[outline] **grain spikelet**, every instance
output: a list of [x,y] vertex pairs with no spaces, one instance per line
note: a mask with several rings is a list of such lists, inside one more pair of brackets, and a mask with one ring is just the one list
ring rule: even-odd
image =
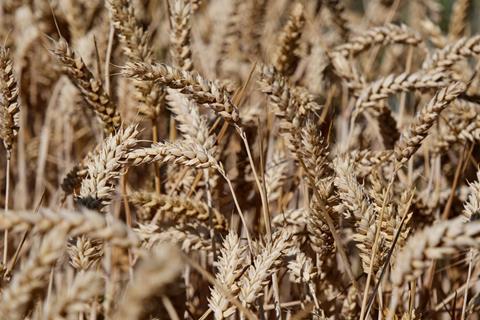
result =
[[83,235],[76,238],[73,244],[68,244],[67,251],[70,259],[70,263],[75,269],[85,271],[89,269],[94,269],[103,256],[103,247],[101,242],[97,240],[93,240],[86,237]]
[[480,172],[477,172],[477,179],[469,184],[469,194],[467,199],[464,204],[464,209],[462,213],[466,220],[467,221],[478,220],[480,217]]
[[205,146],[206,150],[213,147],[215,141],[215,135],[209,133],[209,130],[206,117],[200,114],[199,108],[197,104],[186,96],[179,93],[175,90],[169,89],[166,98],[168,102],[169,109],[175,114],[175,121],[176,119],[178,129],[183,135],[186,140],[192,142]]

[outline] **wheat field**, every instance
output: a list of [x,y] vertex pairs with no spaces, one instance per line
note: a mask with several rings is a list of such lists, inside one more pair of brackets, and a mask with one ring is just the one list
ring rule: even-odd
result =
[[79,0],[0,0],[0,135],[4,147],[0,156],[0,320],[43,320],[228,319],[239,320],[360,319],[480,319],[480,36],[476,15],[480,2],[471,0]]

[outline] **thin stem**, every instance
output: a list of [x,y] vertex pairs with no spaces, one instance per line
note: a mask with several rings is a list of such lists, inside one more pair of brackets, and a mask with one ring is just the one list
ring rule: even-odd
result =
[[[7,153],[6,175],[6,181],[5,202],[5,212],[8,212],[9,202],[9,197],[10,177],[10,168],[11,154],[9,150]],[[3,266],[7,266],[8,245],[8,230],[7,228],[4,232],[4,245],[3,262]]]
[[[404,118],[405,114],[406,100],[407,94],[406,92],[402,92],[400,99],[399,115],[398,122],[398,127],[401,128],[403,127]],[[410,73],[412,67],[413,57],[413,47],[411,46],[408,48],[406,66],[405,71],[406,73]]]
[[[472,248],[469,252],[469,262],[468,273],[466,283],[466,288],[468,288],[470,284],[471,277],[473,266],[473,262],[475,254],[475,250],[473,249]],[[461,320],[464,320],[466,315],[467,302],[468,298],[468,289],[466,289],[464,295],[464,299],[463,303],[461,316]]]
[[[157,194],[161,194],[161,186],[160,169],[159,165],[156,161],[155,163],[154,161],[155,184],[155,190]],[[158,141],[158,128],[156,118],[155,118],[153,119],[152,120],[152,141],[155,143],[159,142]]]
[[170,319],[175,320],[180,320],[180,319],[177,313],[173,304],[168,296],[164,295],[162,295],[161,298],[163,304],[170,318]]
[[[131,228],[132,226],[132,216],[128,200],[127,186],[128,174],[128,170],[121,178],[121,190],[125,213],[125,218],[127,226]],[[131,280],[133,277],[133,253],[131,249],[129,247],[128,251],[129,267],[129,274]]]
[[248,245],[251,253],[253,254],[253,250],[252,241],[249,232],[247,224],[244,216],[237,199],[234,189],[230,180],[222,168],[217,168],[217,169],[222,176],[226,181],[228,185],[234,201],[234,203],[238,212],[243,225],[245,229]]
[[115,32],[115,28],[112,22],[111,21],[110,26],[108,42],[107,50],[105,60],[105,89],[108,94],[111,94],[110,89],[110,63],[113,49],[113,45]]
[[270,240],[272,235],[271,230],[270,219],[268,209],[268,205],[264,188],[263,188],[257,173],[256,169],[251,152],[249,147],[247,138],[245,132],[241,127],[237,127],[238,133],[239,131],[240,136],[243,141],[252,170],[256,184],[260,193],[261,198],[264,221],[267,235]]
[[215,262],[216,260],[216,248],[215,233],[215,229],[213,225],[213,214],[211,209],[213,205],[213,204],[210,185],[209,180],[209,169],[204,169],[204,173],[203,175],[204,179],[205,187],[207,202],[207,210],[209,218],[210,231],[210,235],[212,243],[212,251],[214,259]]

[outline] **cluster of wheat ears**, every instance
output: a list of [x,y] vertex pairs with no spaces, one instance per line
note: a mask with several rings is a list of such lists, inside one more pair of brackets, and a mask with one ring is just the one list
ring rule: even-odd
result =
[[480,308],[480,148],[480,35],[474,35],[473,0],[457,0],[447,9],[437,0],[372,0],[368,1],[304,0],[1,0],[0,5],[0,136],[5,147],[0,156],[0,319],[10,320],[259,319],[477,319]]

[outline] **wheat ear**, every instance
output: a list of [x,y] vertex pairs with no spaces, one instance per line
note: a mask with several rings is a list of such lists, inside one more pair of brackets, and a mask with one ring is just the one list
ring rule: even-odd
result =
[[272,241],[267,243],[260,253],[255,257],[252,265],[246,270],[244,275],[237,282],[240,289],[238,296],[240,301],[246,306],[252,304],[261,294],[263,284],[272,274],[278,266],[285,251],[289,249],[292,245],[291,240],[290,242],[291,235],[284,231],[280,231],[272,235]]
[[170,40],[172,47],[171,53],[178,67],[187,71],[192,71],[193,69],[192,53],[190,45],[191,21],[191,16],[192,10],[190,1],[180,0],[174,0],[170,5],[170,23],[171,27]]
[[105,140],[99,149],[86,165],[87,171],[86,178],[82,180],[79,196],[76,197],[76,202],[90,209],[102,210],[110,203],[115,185],[122,173],[121,171],[123,163],[122,162],[129,152],[137,143],[136,137],[138,134],[137,127],[133,125],[125,129],[121,129],[114,135],[112,135]]
[[11,153],[19,128],[19,113],[20,111],[18,98],[19,90],[14,74],[13,63],[10,57],[9,51],[3,47],[0,50],[0,93],[2,97],[1,108],[1,115],[0,134],[7,152],[7,159],[11,158]]
[[326,0],[325,4],[333,15],[333,22],[338,28],[340,32],[341,39],[347,39],[351,31],[348,22],[347,18],[345,16],[345,7],[342,0]]
[[166,285],[175,280],[180,273],[183,263],[180,255],[176,248],[165,245],[157,245],[148,255],[148,259],[144,259],[135,271],[133,279],[126,291],[119,309],[115,314],[114,318],[121,320],[129,320],[140,319],[144,311],[142,307],[149,299],[163,292]]
[[471,0],[459,0],[454,2],[452,9],[452,12],[450,20],[449,30],[449,36],[454,39],[464,36],[467,28],[468,20],[468,16],[472,2]]
[[429,130],[437,119],[442,111],[466,89],[466,85],[460,82],[455,82],[446,87],[441,89],[420,112],[415,118],[414,121],[406,131],[402,135],[399,142],[395,146],[394,150],[396,159],[399,163],[404,163],[416,152],[427,135]]
[[[236,282],[238,278],[242,274],[242,270],[246,262],[247,257],[246,252],[247,247],[242,244],[237,234],[232,231],[231,230],[223,242],[219,257],[215,264],[218,270],[216,276],[217,281],[224,287],[229,289],[232,294],[236,295],[240,289],[240,288]],[[222,293],[220,289],[214,286],[210,290],[209,306],[213,311],[216,320],[225,319],[232,315],[236,310],[235,306],[230,305],[229,301]]]
[[60,226],[64,226],[67,230],[70,237],[85,235],[91,238],[96,238],[107,241],[113,245],[126,248],[137,247],[139,243],[138,239],[134,233],[122,222],[112,218],[107,220],[104,216],[93,211],[85,210],[79,212],[67,210],[63,210],[55,211],[50,209],[42,208],[38,213],[30,211],[0,212],[0,229],[8,229],[14,232],[20,232],[30,230],[35,234],[46,234],[48,231]]
[[281,75],[289,76],[293,74],[300,58],[296,51],[298,48],[300,39],[305,22],[304,10],[303,5],[299,3],[295,3],[292,13],[279,38],[279,43],[277,51],[273,60],[275,68]]
[[205,79],[196,73],[182,70],[163,64],[151,64],[139,62],[128,63],[122,71],[126,76],[145,81],[153,81],[174,89],[178,89],[185,94],[189,94],[198,103],[212,109],[228,122],[240,124],[239,112],[237,108],[232,102],[229,94],[225,88],[218,86],[212,82]]
[[458,62],[472,56],[480,53],[480,35],[476,35],[468,38],[466,37],[462,38],[455,42],[446,46],[442,49],[438,50],[423,63],[422,68],[426,70],[438,69],[446,71],[453,65]]
[[67,236],[67,231],[65,227],[59,226],[48,233],[36,250],[32,250],[32,253],[24,267],[19,272],[15,274],[9,286],[3,290],[1,298],[1,304],[0,313],[4,319],[18,320],[23,319],[29,305],[34,297],[34,293],[45,289],[48,283],[48,279],[52,268],[60,257],[64,250]]
[[335,47],[330,54],[340,54],[346,57],[352,56],[353,57],[363,52],[376,45],[401,44],[411,45],[415,46],[420,44],[422,40],[419,34],[405,25],[385,24],[387,25],[372,28],[365,31],[358,35],[351,38],[348,42]]
[[62,66],[64,71],[79,90],[84,99],[96,114],[103,126],[105,133],[114,133],[120,126],[121,122],[121,118],[116,106],[104,88],[101,82],[95,78],[93,74],[84,63],[82,59],[77,57],[73,51],[69,47],[65,39],[60,39],[56,44],[53,52]]
[[390,278],[393,285],[392,299],[389,307],[390,311],[394,313],[399,300],[401,288],[404,284],[417,278],[431,265],[432,259],[441,259],[456,253],[460,250],[471,248],[478,248],[480,245],[480,221],[473,221],[467,224],[464,223],[463,217],[458,217],[447,221],[443,221],[436,224],[414,234],[407,242],[396,258],[393,267]]
[[100,273],[92,271],[88,271],[83,273],[78,273],[70,286],[67,290],[64,289],[59,291],[53,301],[46,316],[46,319],[69,319],[78,315],[79,313],[88,311],[89,305],[95,297],[100,295],[103,291],[104,284]]
[[154,220],[158,220],[157,216],[163,216],[163,220],[171,220],[182,224],[197,221],[208,225],[208,222],[210,217],[209,213],[211,210],[213,221],[213,227],[218,230],[226,230],[226,223],[225,219],[217,210],[208,207],[207,203],[185,197],[180,197],[164,195],[159,195],[155,193],[145,192],[134,192],[129,198],[132,203],[139,208],[140,212],[144,212],[148,215],[148,219],[154,216]]
[[[10,169],[12,149],[19,129],[19,113],[20,111],[18,99],[19,89],[14,74],[13,64],[8,51],[6,48],[2,47],[0,50],[0,93],[2,97],[1,108],[0,110],[1,114],[0,134],[7,152],[7,160],[5,172],[6,177],[5,194],[5,211],[7,211],[9,207],[10,189]],[[8,254],[8,230],[6,230],[4,236],[3,265],[6,265]]]

